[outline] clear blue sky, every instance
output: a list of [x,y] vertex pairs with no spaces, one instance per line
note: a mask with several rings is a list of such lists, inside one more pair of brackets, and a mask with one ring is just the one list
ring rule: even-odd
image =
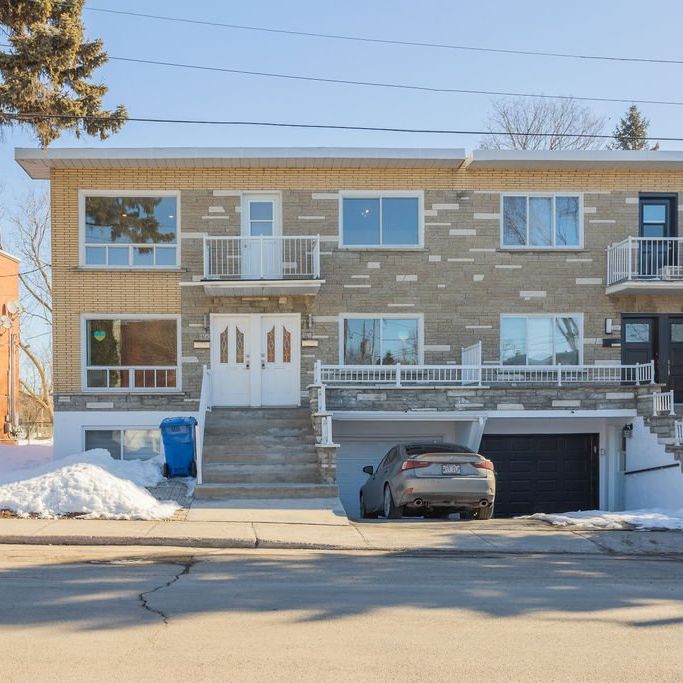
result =
[[[101,14],[84,12],[89,37],[102,37],[111,56],[136,57],[338,78],[394,81],[436,86],[630,98],[683,100],[679,87],[683,65],[612,63],[451,51],[412,47],[372,45],[226,29]],[[581,0],[565,3],[536,0],[462,2],[442,0],[347,0],[335,3],[307,0],[232,2],[201,0],[191,3],[174,0],[95,0],[90,6],[291,29],[512,48],[672,58],[683,58],[680,45],[683,5],[667,0],[604,2]],[[96,74],[110,87],[106,105],[125,104],[131,115],[203,118],[273,119],[287,121],[481,129],[492,98],[484,96],[437,94],[300,82],[111,62]],[[478,137],[252,128],[237,128],[128,123],[122,132],[104,142],[65,136],[54,146],[196,146],[266,145],[477,146]],[[0,165],[6,201],[31,184],[12,160],[14,146],[35,146],[30,133],[17,130],[6,133],[0,152]],[[682,107],[650,106],[642,108],[651,121],[652,134],[683,136]],[[610,118],[609,131],[627,106],[592,103],[593,110]],[[675,142],[661,148],[683,147]]]

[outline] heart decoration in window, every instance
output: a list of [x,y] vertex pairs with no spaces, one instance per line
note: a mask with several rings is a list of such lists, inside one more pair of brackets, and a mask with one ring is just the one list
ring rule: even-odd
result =
[[93,332],[93,336],[95,340],[99,342],[103,341],[106,337],[106,332],[101,330],[97,330]]

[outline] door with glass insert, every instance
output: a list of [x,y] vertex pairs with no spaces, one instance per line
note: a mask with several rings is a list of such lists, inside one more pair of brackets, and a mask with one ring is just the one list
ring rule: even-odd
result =
[[298,377],[299,321],[298,316],[263,316],[261,320],[261,387],[262,405],[280,406],[298,404]]
[[677,236],[677,200],[675,196],[669,195],[656,196],[650,195],[642,195],[639,202],[640,224],[640,237],[638,257],[638,275],[644,279],[680,279],[681,274],[676,271],[680,261],[676,240],[670,239]]
[[282,273],[281,243],[279,219],[279,196],[274,194],[243,195],[242,208],[241,272],[242,279],[279,279]]
[[231,406],[248,406],[251,401],[251,320],[249,316],[215,316],[212,321],[211,355],[212,381],[212,397],[214,405]]

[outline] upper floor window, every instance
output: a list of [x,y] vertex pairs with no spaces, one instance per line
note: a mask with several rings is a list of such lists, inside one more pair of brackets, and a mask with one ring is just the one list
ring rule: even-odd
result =
[[502,200],[502,246],[510,248],[577,248],[582,246],[581,201],[580,195],[503,195]]
[[501,317],[501,359],[503,365],[555,365],[560,363],[564,365],[580,365],[582,356],[582,316],[578,314],[568,314],[566,315],[539,315],[535,316],[513,315],[505,315]]
[[421,319],[416,317],[372,316],[344,316],[343,321],[343,361],[345,365],[393,365],[397,363],[415,365],[420,363],[421,341]]
[[422,242],[421,215],[421,196],[417,194],[365,193],[343,195],[341,199],[341,245],[347,247],[413,247],[420,246]]
[[178,266],[178,218],[179,200],[177,194],[136,192],[128,193],[89,193],[83,193],[81,201],[83,252],[83,264],[87,266],[106,267],[159,268]]
[[143,318],[94,316],[86,318],[84,322],[85,341],[84,387],[88,389],[130,391],[152,391],[177,389],[179,364],[178,321],[176,317]]

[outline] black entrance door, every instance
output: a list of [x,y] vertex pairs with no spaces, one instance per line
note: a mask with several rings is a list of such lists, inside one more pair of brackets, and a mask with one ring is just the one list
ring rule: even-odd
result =
[[622,363],[627,365],[646,364],[656,359],[657,325],[657,317],[629,317],[622,319],[622,344],[621,351]]
[[683,316],[679,317],[668,316],[666,320],[666,328],[668,348],[663,349],[663,354],[666,358],[668,380],[667,382],[668,388],[674,390],[674,398],[676,402],[683,402]]
[[677,196],[669,194],[660,195],[642,194],[639,200],[639,231],[641,239],[638,255],[639,261],[639,276],[647,279],[661,277],[664,268],[678,265],[678,252],[673,241],[668,238],[677,236]]

